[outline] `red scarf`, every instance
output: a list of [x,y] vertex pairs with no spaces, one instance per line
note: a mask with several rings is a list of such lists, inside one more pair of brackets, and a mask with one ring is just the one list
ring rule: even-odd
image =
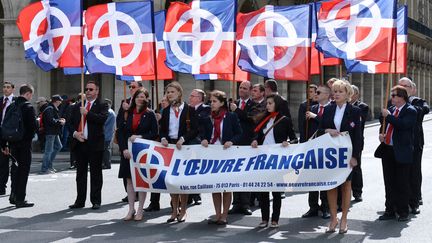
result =
[[141,118],[143,114],[147,109],[146,107],[143,111],[140,112],[139,113],[137,108],[136,107],[133,111],[132,124],[132,133],[135,133],[139,125]]
[[279,113],[280,112],[271,112],[268,116],[263,119],[256,127],[254,131],[256,133],[258,133],[262,128],[271,118],[275,118]]
[[214,112],[211,113],[211,116],[214,121],[214,125],[213,123],[214,129],[214,134],[213,138],[210,143],[213,144],[221,137],[221,125],[222,121],[224,118],[226,113],[226,109],[225,108],[221,108],[218,113]]

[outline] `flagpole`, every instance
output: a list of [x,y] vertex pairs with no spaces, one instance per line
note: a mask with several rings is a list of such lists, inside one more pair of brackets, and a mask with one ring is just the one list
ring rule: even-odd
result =
[[158,83],[157,60],[157,54],[158,56],[157,49],[157,39],[155,31],[155,22],[154,13],[152,14],[153,16],[152,26],[154,37],[153,48],[153,52],[154,70],[155,78],[153,82],[154,82],[152,86],[155,87],[155,92],[156,92],[155,96],[157,97],[152,96],[153,100],[155,97],[155,99],[153,102],[154,106],[151,108],[156,108],[156,110],[159,103],[158,87]]
[[343,70],[342,64],[340,64],[339,67],[339,79],[342,79],[343,75],[343,72],[342,74]]
[[127,96],[126,92],[127,88],[127,82],[128,81],[124,80],[123,85],[123,98],[125,99],[123,99],[126,103],[127,97],[125,96]]
[[[390,92],[391,87],[390,83],[391,83],[393,78],[392,69],[393,65],[396,66],[396,61],[395,61],[391,60],[389,67],[389,72],[387,84],[386,88],[386,92],[384,104],[384,109],[387,109],[388,107],[389,94]],[[395,29],[393,32],[391,45],[390,50],[390,56],[393,60],[393,53],[394,49],[392,49],[396,47],[397,35],[396,37],[397,32]],[[381,128],[381,133],[384,134],[385,132],[385,127],[386,117],[383,117],[383,120]],[[395,60],[396,60],[396,54],[395,56]],[[393,69],[396,71],[396,68]]]
[[[83,40],[85,32],[85,29],[82,18],[81,16],[81,39],[80,37],[81,46],[80,44],[81,50],[81,56],[82,54],[81,63],[81,107],[84,108],[84,99],[85,95],[84,86],[84,58],[83,49],[84,47]],[[81,114],[81,118],[80,122],[81,124],[81,128],[84,129],[84,116],[85,115]]]
[[[311,69],[312,49],[311,51],[312,45],[312,40],[310,37],[309,42],[310,46],[308,56],[308,78],[306,84],[306,112],[310,110],[310,101],[309,92],[309,87],[311,80]],[[305,119],[305,138],[308,139],[308,132],[309,120],[307,119]],[[309,29],[311,33],[312,24],[311,21],[311,17],[309,17],[310,21],[309,22]],[[309,16],[313,16],[311,15],[316,13],[312,13],[312,9],[310,5],[309,6],[309,12],[310,12]],[[320,54],[318,51],[318,56],[320,68],[321,68],[320,58]],[[315,5],[315,0],[314,3]]]

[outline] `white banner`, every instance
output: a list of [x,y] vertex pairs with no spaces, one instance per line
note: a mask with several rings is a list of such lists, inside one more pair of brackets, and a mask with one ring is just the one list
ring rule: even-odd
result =
[[183,146],[181,150],[176,149],[174,144],[164,148],[160,143],[148,140],[138,139],[133,143],[129,143],[129,149],[133,155],[130,161],[131,171],[134,188],[138,191],[144,191],[168,193],[204,193],[238,191],[318,191],[332,189],[343,183],[351,172],[349,164],[352,154],[352,145],[348,133],[334,138],[327,134],[310,141],[300,144],[294,144],[284,148],[280,144],[260,146],[254,149],[250,146],[233,146],[228,149],[223,149],[222,145],[211,145],[207,148],[200,145]]

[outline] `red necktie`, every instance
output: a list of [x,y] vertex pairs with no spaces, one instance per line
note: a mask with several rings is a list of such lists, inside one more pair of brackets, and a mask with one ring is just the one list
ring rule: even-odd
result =
[[324,106],[320,105],[318,115],[320,117],[322,117],[324,108]]
[[244,110],[245,108],[246,102],[243,100],[242,99],[241,106],[241,110]]
[[[393,129],[394,129],[393,125],[389,123],[387,132],[385,140],[386,145],[387,143],[389,146],[392,138]],[[395,114],[394,113],[395,118],[397,118],[399,113],[399,109],[396,109]]]
[[[82,118],[82,122],[80,122],[78,130],[78,132],[83,132],[83,128],[85,127],[86,121],[86,115],[83,115]],[[91,107],[91,103],[89,102],[87,102],[86,109],[88,113]],[[84,127],[83,125],[84,123]]]
[[179,108],[178,107],[174,107],[174,110],[176,118],[180,117],[179,116]]

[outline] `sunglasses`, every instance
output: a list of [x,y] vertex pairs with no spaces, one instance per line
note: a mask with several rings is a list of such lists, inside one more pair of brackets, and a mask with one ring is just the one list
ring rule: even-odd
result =
[[316,94],[319,95],[321,94],[321,91],[316,91]]
[[129,89],[134,89],[139,88],[137,86],[129,85]]
[[403,97],[401,95],[395,94],[391,94],[392,99],[393,98],[397,96],[398,97]]
[[86,88],[85,91],[93,91],[95,89],[91,88]]

